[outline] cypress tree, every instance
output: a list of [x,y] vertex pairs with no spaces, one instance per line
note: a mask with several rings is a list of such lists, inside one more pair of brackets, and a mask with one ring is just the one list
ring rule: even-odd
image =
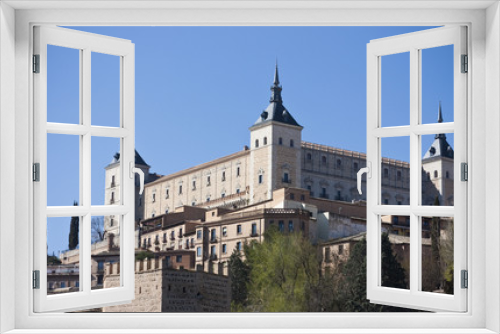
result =
[[[76,249],[79,243],[79,217],[71,217],[70,228],[70,230],[68,240],[68,249],[71,250]],[[79,205],[78,204],[75,200],[74,205],[75,206]]]

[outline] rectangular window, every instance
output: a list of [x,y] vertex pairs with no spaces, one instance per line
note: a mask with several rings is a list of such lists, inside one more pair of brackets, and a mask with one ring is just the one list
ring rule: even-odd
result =
[[252,223],[251,230],[251,236],[257,236],[257,225],[256,223]]
[[289,232],[293,232],[294,230],[294,225],[293,221],[289,221],[288,226],[288,228]]
[[228,245],[224,244],[222,246],[222,253],[225,254],[227,253],[227,246]]
[[179,185],[179,194],[182,194],[183,190],[182,189],[182,185]]
[[[370,41],[367,47],[368,114],[367,125],[368,132],[367,165],[371,164],[372,174],[381,176],[367,179],[368,198],[373,201],[367,212],[367,296],[373,302],[390,305],[405,305],[426,310],[466,311],[467,290],[461,288],[461,271],[467,269],[465,240],[467,221],[466,183],[456,177],[454,185],[442,189],[441,194],[450,189],[455,205],[435,195],[428,199],[423,194],[431,194],[430,183],[423,176],[426,168],[432,172],[435,161],[450,162],[459,175],[461,161],[466,162],[466,74],[462,72],[462,54],[466,54],[465,27],[452,26]],[[384,245],[395,233],[408,239],[408,246],[411,250],[409,262],[407,266],[409,283],[396,285],[384,279],[384,261],[388,261]],[[401,173],[397,173],[392,159],[386,158],[397,145],[410,156],[398,164],[409,169],[409,205],[399,205],[397,212],[391,204],[396,202],[388,191],[394,182],[401,178]],[[403,109],[398,109],[398,118],[387,116],[391,101],[396,97],[390,94],[391,86],[397,83],[409,102]],[[443,122],[440,102],[434,96],[445,87],[452,93],[453,115],[448,123]],[[431,238],[425,238],[424,220],[434,221],[435,226],[449,226],[447,243],[436,233]],[[428,81],[429,74],[435,71],[437,65],[451,69],[440,77],[446,80],[438,86]],[[435,119],[427,117],[426,112],[421,106],[429,101],[439,108]],[[392,234],[383,226],[392,222]],[[427,249],[449,249],[433,253]],[[401,218],[410,223],[403,227]],[[445,285],[445,270],[449,279]],[[436,157],[437,148],[441,157]],[[402,261],[397,266],[406,266]],[[434,276],[428,274],[432,271],[436,272]]]
[[284,221],[280,220],[279,223],[279,230],[280,232],[284,232]]
[[241,225],[237,225],[236,230],[237,228],[237,234],[241,234],[242,232],[242,226]]
[[222,229],[222,234],[224,237],[227,236],[227,227],[224,226]]
[[258,183],[261,184],[263,183],[263,175],[261,174],[259,175],[258,176]]
[[202,249],[201,247],[197,247],[196,250],[197,257],[201,257],[202,255]]
[[177,255],[176,258],[176,263],[181,263],[182,261],[182,255]]
[[207,176],[207,186],[210,186],[211,184],[211,180],[210,176]]
[[193,180],[192,183],[192,190],[196,190],[196,181]]
[[[38,72],[33,74],[34,101],[33,140],[37,143],[33,151],[33,162],[39,163],[41,175],[34,189],[34,230],[33,269],[40,271],[40,289],[34,289],[34,312],[41,312],[91,308],[103,304],[103,299],[92,289],[92,240],[91,229],[93,220],[116,216],[125,250],[117,252],[121,262],[132,262],[134,245],[134,177],[123,177],[133,174],[134,148],[134,116],[134,44],[127,40],[87,33],[57,27],[37,26],[33,30],[34,52],[39,57]],[[70,247],[79,257],[80,286],[75,291],[47,296],[47,258],[55,238],[52,234],[67,222],[77,228],[69,241]],[[124,266],[119,275],[119,283],[115,289],[106,291],[106,303],[128,302],[134,299],[134,268]],[[120,189],[109,193],[109,201],[93,196],[91,188],[98,187],[98,178],[92,177],[93,172],[101,171],[107,164],[113,167],[120,178]],[[52,81],[62,79],[73,99],[67,96],[63,100]],[[95,81],[109,78],[109,84],[102,98],[97,97]],[[65,158],[64,168],[69,171],[65,174],[55,158]],[[114,187],[117,180],[111,178],[111,183]],[[107,184],[103,178],[100,188]],[[108,160],[115,155],[111,165]],[[59,112],[62,106],[65,112]],[[68,82],[70,76],[74,81]],[[63,65],[61,59],[66,59]]]
[[240,175],[240,167],[237,167],[236,170],[236,176],[239,177]]
[[240,251],[242,250],[242,243],[241,242],[237,242],[236,249]]
[[197,239],[201,239],[202,237],[202,230],[197,230],[196,235],[197,235]]

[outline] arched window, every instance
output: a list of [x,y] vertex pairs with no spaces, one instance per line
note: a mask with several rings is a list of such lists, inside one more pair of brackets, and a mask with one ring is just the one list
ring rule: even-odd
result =
[[434,172],[434,178],[437,178],[438,176],[438,172],[436,169]]
[[263,141],[263,145],[267,145],[267,137],[264,137]]
[[359,166],[357,162],[355,162],[354,161],[353,166],[354,171],[357,171],[359,168]]
[[401,171],[397,171],[397,179],[399,182],[402,178],[402,174]]
[[292,138],[290,141],[290,147],[294,147],[294,142]]
[[279,145],[282,145],[283,144],[283,140],[282,137],[279,137]]
[[336,164],[337,164],[337,168],[340,168],[342,164],[342,161],[339,159],[337,159]]
[[257,138],[255,141],[255,148],[258,148],[259,146],[259,141]]
[[384,168],[384,177],[387,178],[389,177],[389,170],[386,168]]
[[326,164],[327,160],[326,156],[322,156],[321,159],[322,163],[325,164]]
[[307,159],[308,161],[312,160],[312,156],[311,153],[307,153]]

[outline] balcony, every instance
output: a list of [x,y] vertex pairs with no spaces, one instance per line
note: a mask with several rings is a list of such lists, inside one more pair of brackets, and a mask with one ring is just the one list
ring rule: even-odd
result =
[[210,239],[210,243],[217,243],[218,241],[219,240],[215,237],[213,237]]
[[173,235],[171,235],[170,238],[170,240],[175,240],[175,236]]
[[177,238],[182,238],[183,237],[183,233],[181,232],[179,232],[177,236],[179,237]]
[[291,184],[292,182],[293,181],[289,178],[283,178],[282,180],[282,184],[283,183]]
[[250,236],[252,237],[256,237],[260,235],[256,232],[252,232]]
[[325,193],[322,193],[318,196],[321,198],[325,199],[329,199],[329,194]]
[[209,261],[213,261],[217,260],[217,255],[215,254],[211,254],[209,258],[211,260]]

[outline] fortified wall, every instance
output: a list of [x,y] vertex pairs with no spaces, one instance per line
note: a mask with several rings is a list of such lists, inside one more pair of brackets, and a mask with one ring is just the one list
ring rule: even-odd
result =
[[[147,259],[136,261],[135,274],[135,298],[131,303],[121,305],[104,307],[102,312],[229,312],[231,300],[230,280],[228,276],[217,275],[200,271],[177,270],[169,268],[168,261],[164,259]],[[120,287],[120,263],[107,263],[105,269],[104,288]]]

